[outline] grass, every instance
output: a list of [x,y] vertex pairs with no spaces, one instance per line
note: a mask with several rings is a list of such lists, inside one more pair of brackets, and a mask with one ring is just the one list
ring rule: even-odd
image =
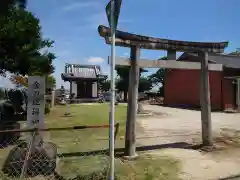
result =
[[[77,176],[86,176],[94,172],[100,171],[108,167],[108,156],[104,150],[108,148],[108,128],[102,129],[87,129],[81,130],[59,131],[44,133],[45,140],[55,143],[58,148],[59,164],[58,162],[57,172],[66,179],[71,179]],[[119,179],[130,180],[136,179],[141,180],[166,179],[173,180],[177,179],[177,173],[179,166],[178,162],[170,158],[157,158],[144,154],[140,154],[140,156],[137,160],[129,162],[128,161],[124,161],[118,158],[115,159],[116,173]],[[70,117],[65,117],[64,114],[67,108],[63,106],[58,106],[52,109],[51,113],[47,117],[45,121],[45,127],[64,127],[68,126],[91,125],[108,124],[109,114],[109,105],[105,104],[98,104],[94,105],[71,105],[70,111],[71,115]],[[126,106],[122,105],[117,105],[115,116],[116,123],[120,123],[120,127],[118,136],[123,136],[125,132]],[[124,144],[124,140],[116,140],[116,148],[121,148]],[[0,152],[0,158],[6,157],[6,150],[2,149]]]
[[[145,154],[140,154],[140,156],[137,160],[133,161],[125,162],[116,162],[116,172],[120,178],[120,179],[129,180],[158,180],[156,179],[163,180],[179,180],[178,175],[179,169],[179,165],[178,161],[168,157],[155,157]],[[119,159],[116,161],[120,161]]]
[[[97,129],[90,129],[66,131],[60,131],[50,132],[51,141],[57,144],[61,153],[65,153],[77,152],[83,152],[104,149],[108,146],[108,138],[109,128],[99,128]],[[63,105],[63,107],[60,106],[53,110],[47,119],[46,124],[47,127],[61,127],[83,125],[104,125],[108,124],[109,114],[109,106],[106,104],[101,105],[99,104],[94,105],[72,105],[70,109],[71,117],[65,117],[63,116],[66,109]],[[126,114],[126,106],[121,105],[116,108],[115,121],[120,124],[119,135],[123,135],[124,134]],[[122,142],[121,142],[115,146],[118,147],[122,147]]]

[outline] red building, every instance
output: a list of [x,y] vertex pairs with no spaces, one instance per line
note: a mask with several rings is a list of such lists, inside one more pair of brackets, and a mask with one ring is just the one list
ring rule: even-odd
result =
[[[223,65],[223,71],[210,71],[209,74],[210,91],[211,105],[212,109],[217,110],[223,110],[227,108],[235,108],[240,105],[239,88],[240,87],[239,82],[237,79],[240,78],[240,56],[217,54],[209,54],[209,63],[215,63]],[[200,70],[177,69],[173,69],[165,75],[164,84],[164,104],[175,107],[185,106],[193,108],[200,108]],[[200,62],[199,58],[196,54],[192,53],[184,53],[179,57],[178,61],[183,61]]]

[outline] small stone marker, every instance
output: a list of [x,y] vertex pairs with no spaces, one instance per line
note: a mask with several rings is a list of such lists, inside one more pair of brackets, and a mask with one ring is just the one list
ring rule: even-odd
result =
[[[26,175],[31,176],[43,175],[46,176],[53,174],[56,168],[57,148],[55,144],[51,143],[47,143],[43,142],[43,134],[40,132],[33,132],[29,137],[29,142],[24,142],[13,148],[9,153],[4,163],[2,171],[9,176],[20,177],[18,178],[23,179]],[[44,98],[45,90],[45,77],[37,76],[28,76],[28,99],[27,116],[28,128],[37,128],[41,129],[44,128],[44,118],[45,102]]]
[[[45,102],[44,98],[45,92],[45,77],[39,76],[29,76],[28,79],[28,99],[27,116],[28,128],[44,128],[44,116]],[[39,132],[36,138],[36,141],[40,139],[42,139],[42,132]]]
[[70,98],[68,94],[66,94],[64,98],[65,98],[66,106],[66,111],[64,115],[66,116],[70,116],[70,107],[69,102],[70,104]]

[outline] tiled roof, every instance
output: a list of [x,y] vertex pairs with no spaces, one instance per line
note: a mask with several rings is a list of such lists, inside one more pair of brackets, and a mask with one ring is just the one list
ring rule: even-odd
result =
[[228,55],[214,54],[216,55],[209,55],[209,60],[218,64],[222,64],[227,67],[234,68],[240,68],[240,56]]
[[[215,63],[224,65],[225,67],[234,68],[240,68],[240,56],[233,55],[229,54],[221,54],[209,53],[208,58],[210,62],[211,63]],[[199,56],[198,58],[197,54],[191,53],[184,53],[177,59],[183,61],[185,60],[183,59],[189,59],[186,61],[192,61],[190,60],[197,61],[195,60],[200,61]]]
[[90,65],[85,65],[71,64],[67,64],[65,67],[65,73],[62,74],[62,79],[69,79],[84,78],[89,79],[102,78],[106,78],[102,76],[100,66]]
[[69,65],[66,65],[65,69],[65,73],[68,73],[73,75],[71,76],[80,77],[88,77],[95,78],[102,73],[100,71],[100,66],[83,65],[71,64],[67,64]]

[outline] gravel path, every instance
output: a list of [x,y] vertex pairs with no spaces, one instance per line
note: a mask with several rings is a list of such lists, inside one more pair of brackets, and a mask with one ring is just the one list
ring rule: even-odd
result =
[[[182,142],[187,143],[192,143],[201,142],[201,118],[200,111],[188,110],[148,105],[144,105],[144,109],[155,113],[156,115],[148,117],[143,117],[138,119],[138,123],[143,130],[138,136],[138,144],[145,145],[151,145],[170,144]],[[182,162],[182,170],[181,177],[186,180],[190,179],[201,180],[211,180],[223,178],[234,175],[240,175],[240,171],[239,167],[240,161],[240,154],[236,148],[228,149],[220,153],[203,153],[196,150],[175,148],[170,148],[152,152],[156,155],[163,156],[167,155],[175,157]],[[213,136],[218,137],[223,134],[221,133],[236,134],[236,131],[240,131],[240,114],[212,113],[212,122]]]

